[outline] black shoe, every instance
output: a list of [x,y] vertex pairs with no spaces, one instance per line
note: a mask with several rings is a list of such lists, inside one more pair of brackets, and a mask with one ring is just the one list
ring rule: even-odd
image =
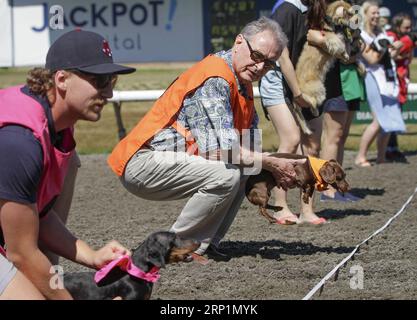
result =
[[386,153],[386,157],[387,161],[391,162],[395,162],[408,163],[408,162],[404,154],[398,150],[393,150],[395,151],[387,151]]
[[221,261],[225,261],[230,260],[230,256],[227,254],[223,252],[219,251],[220,250],[213,245],[208,245],[210,246],[206,249],[205,254],[207,254],[208,257],[214,260]]
[[394,160],[394,152],[390,151],[387,151],[385,155],[386,161],[391,162],[395,161]]
[[394,152],[395,158],[397,162],[408,162],[405,155],[401,151],[397,150],[395,151]]

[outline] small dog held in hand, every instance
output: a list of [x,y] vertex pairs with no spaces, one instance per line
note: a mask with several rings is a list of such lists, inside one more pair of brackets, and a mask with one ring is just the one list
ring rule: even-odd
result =
[[[348,191],[349,185],[345,178],[346,176],[344,171],[337,161],[333,160],[325,161],[325,160],[293,154],[283,153],[277,153],[269,155],[279,158],[296,159],[306,159],[306,163],[294,165],[294,169],[296,173],[296,184],[302,191],[302,198],[305,203],[308,203],[309,199],[312,195],[315,188],[321,191],[325,190],[329,184],[338,191],[344,193]],[[271,223],[276,223],[276,219],[268,213],[267,209],[271,209],[279,212],[282,208],[268,205],[271,194],[271,190],[277,185],[270,171],[263,170],[257,175],[250,176],[246,184],[246,198],[253,204],[259,206],[259,213],[267,219]]]
[[159,268],[164,268],[166,264],[185,261],[187,260],[189,254],[196,250],[201,244],[192,240],[186,240],[182,239],[174,233],[162,231],[154,233],[147,237],[143,243],[133,251],[131,257],[124,256],[108,264],[96,273],[92,272],[83,272],[67,274],[64,277],[64,285],[75,300],[107,300],[119,297],[125,300],[148,300],[151,296],[153,285],[159,278],[158,272]]
[[[322,33],[325,38],[325,50],[308,44],[307,41],[296,65],[296,76],[304,99],[312,105],[311,112],[318,117],[318,108],[324,101],[326,97],[326,90],[324,84],[327,73],[337,59],[347,62],[351,56],[355,55],[361,47],[360,28],[354,29],[350,27],[356,17],[351,10],[351,5],[344,1],[336,1],[329,5],[326,12],[327,16],[322,31]],[[294,105],[294,114],[303,132],[307,134],[313,133],[308,127],[299,106]]]

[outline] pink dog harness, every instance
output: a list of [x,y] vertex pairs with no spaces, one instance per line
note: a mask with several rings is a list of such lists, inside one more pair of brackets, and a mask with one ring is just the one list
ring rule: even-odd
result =
[[6,257],[6,252],[0,244],[0,254],[1,254]]
[[94,279],[97,284],[106,277],[110,272],[112,270],[117,267],[126,272],[132,276],[149,282],[154,283],[160,278],[159,272],[159,268],[154,266],[151,270],[147,273],[143,271],[132,263],[131,256],[125,255],[121,257],[112,261],[108,264],[103,267],[103,268],[96,272]]

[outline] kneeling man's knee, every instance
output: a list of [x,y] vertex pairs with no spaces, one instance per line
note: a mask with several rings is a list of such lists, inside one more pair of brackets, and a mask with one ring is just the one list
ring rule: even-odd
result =
[[239,187],[241,178],[241,173],[239,169],[237,168],[226,169],[221,180],[221,186],[224,188],[231,190],[236,188]]

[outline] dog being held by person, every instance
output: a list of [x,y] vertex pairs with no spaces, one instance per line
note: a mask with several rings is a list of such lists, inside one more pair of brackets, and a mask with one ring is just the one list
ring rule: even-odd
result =
[[[294,169],[296,173],[296,184],[302,191],[302,198],[305,203],[308,203],[309,199],[312,195],[315,188],[321,191],[325,190],[329,184],[342,193],[347,192],[349,188],[349,183],[345,180],[346,175],[339,163],[335,160],[326,161],[321,159],[294,154],[284,153],[276,153],[270,155],[278,158],[301,159],[306,159],[305,163],[295,165]],[[272,189],[277,185],[275,180],[271,173],[266,170],[262,170],[259,174],[250,176],[246,184],[245,190],[247,199],[253,204],[259,206],[259,213],[267,219],[271,223],[276,223],[276,219],[266,209],[271,209],[275,211],[280,211],[283,207],[272,206],[268,204]]]
[[168,264],[178,262],[186,262],[190,260],[190,254],[198,248],[200,244],[193,240],[186,240],[182,239],[173,232],[160,231],[149,235],[132,253],[131,257],[125,256],[111,262],[96,273],[92,272],[83,272],[64,274],[64,285],[75,300],[107,300],[116,298],[120,298],[124,300],[148,300],[151,296],[153,285],[159,278],[158,270]]
[[[338,58],[343,62],[348,63],[350,58],[355,56],[359,52],[363,46],[363,42],[360,35],[360,29],[351,27],[356,21],[357,17],[352,10],[351,5],[344,1],[339,0],[334,2],[329,5],[326,11],[327,16],[323,23],[322,32],[325,39],[324,49],[306,43],[300,56],[295,69],[297,79],[304,98],[312,105],[311,112],[317,117],[319,113],[318,108],[325,100],[326,96],[326,90],[324,84],[327,72]],[[293,113],[303,132],[307,134],[313,133],[308,127],[301,111],[300,107],[294,104]],[[360,70],[364,70],[364,66],[359,66]]]

